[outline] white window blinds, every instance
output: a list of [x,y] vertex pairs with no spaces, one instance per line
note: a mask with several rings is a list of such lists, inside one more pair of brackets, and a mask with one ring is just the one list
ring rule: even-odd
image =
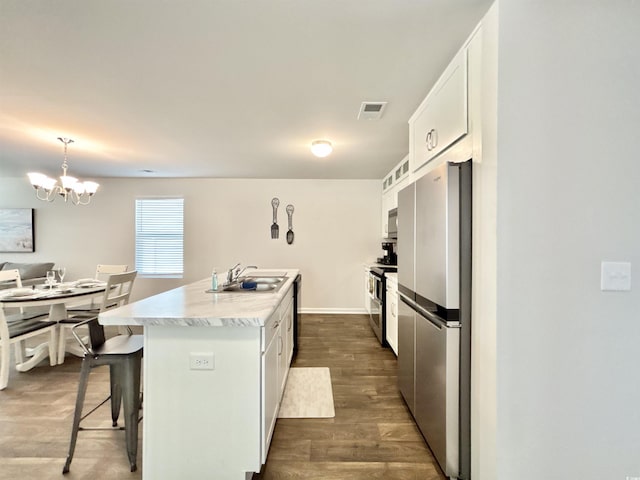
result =
[[135,250],[135,265],[139,275],[146,276],[183,278],[183,226],[184,198],[146,198],[144,199],[136,199],[136,227]]

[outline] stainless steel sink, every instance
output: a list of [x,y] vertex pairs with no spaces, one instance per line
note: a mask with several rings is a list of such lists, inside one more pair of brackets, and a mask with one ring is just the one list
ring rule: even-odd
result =
[[[258,275],[254,276],[239,277],[238,282],[227,286],[223,285],[218,292],[221,293],[227,292],[232,293],[274,293],[278,291],[285,282],[287,276],[277,276]],[[256,283],[256,289],[250,289],[242,288],[242,282],[252,282]]]
[[243,281],[255,282],[259,284],[276,284],[281,283],[284,279],[286,277],[277,277],[249,276],[251,277],[247,277],[243,278]]

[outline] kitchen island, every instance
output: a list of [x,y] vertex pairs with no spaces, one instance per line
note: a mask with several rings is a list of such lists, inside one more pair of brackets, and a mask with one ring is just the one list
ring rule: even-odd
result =
[[283,269],[279,271],[251,271],[249,276],[281,281],[273,291],[247,291],[209,293],[210,280],[204,280],[156,295],[101,314],[98,320],[105,325],[144,326],[144,409],[142,460],[143,479],[163,480],[189,478],[225,480],[247,480],[264,465],[293,351],[293,282],[299,270]]

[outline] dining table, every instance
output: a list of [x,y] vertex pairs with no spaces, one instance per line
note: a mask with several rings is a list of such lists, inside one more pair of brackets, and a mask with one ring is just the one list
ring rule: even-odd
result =
[[[0,307],[7,313],[13,310],[21,310],[27,308],[39,308],[43,311],[49,308],[48,316],[51,321],[59,321],[67,317],[67,307],[87,303],[103,296],[106,286],[106,282],[96,281],[73,282],[51,286],[41,285],[34,285],[31,289],[19,288],[0,290]],[[22,362],[15,365],[16,370],[24,372],[33,368],[49,355],[48,341],[26,350],[26,355]],[[55,365],[59,363],[57,358],[50,364]]]

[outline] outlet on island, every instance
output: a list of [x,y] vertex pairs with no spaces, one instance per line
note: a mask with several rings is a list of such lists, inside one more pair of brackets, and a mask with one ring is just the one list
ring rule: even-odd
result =
[[189,357],[191,370],[215,370],[214,355],[212,352],[207,353],[198,353],[192,352]]

